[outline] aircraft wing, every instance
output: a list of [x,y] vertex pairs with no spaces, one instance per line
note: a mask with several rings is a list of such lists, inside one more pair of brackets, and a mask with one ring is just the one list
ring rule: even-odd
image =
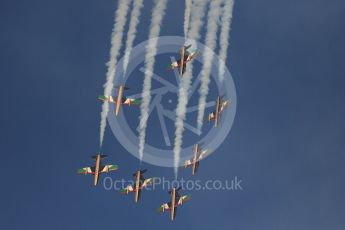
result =
[[203,160],[201,159],[205,158],[206,154],[207,154],[207,150],[202,150],[198,158],[198,161]]
[[102,166],[100,170],[100,173],[107,173],[111,171],[114,171],[118,169],[118,166],[116,165],[104,165],[106,166]]
[[116,103],[117,98],[115,98],[112,96],[107,96],[101,95],[97,98],[100,100],[106,102],[112,103]]
[[224,101],[223,101],[221,105],[220,112],[221,114],[225,109],[230,103],[230,101],[228,100]]
[[215,112],[211,112],[210,114],[209,112],[208,119],[209,122],[215,120],[216,118],[216,113]]
[[82,174],[86,174],[84,175],[90,174],[94,174],[95,172],[95,167],[83,167],[85,168],[78,169],[77,173]]
[[152,177],[154,178],[149,178],[145,180],[144,181],[141,186],[141,188],[144,188],[154,183],[154,180],[157,178]]
[[194,52],[190,54],[187,59],[186,62],[189,62],[193,60],[198,54],[197,52]]
[[174,69],[179,67],[179,66],[178,62],[174,61],[176,62],[172,62],[172,63],[168,68],[168,70],[174,70]]
[[171,206],[170,208],[171,204],[167,203],[165,203],[161,205],[157,210],[159,212],[164,212],[168,210],[170,210]]
[[128,194],[130,192],[134,192],[135,191],[135,187],[134,189],[133,185],[128,185],[127,187],[121,190],[121,193],[124,194]]
[[122,103],[125,105],[140,105],[141,101],[142,100],[130,98],[126,98],[126,100]]
[[193,164],[192,160],[186,160],[184,164],[185,169],[186,168],[192,165]]
[[185,196],[181,196],[178,201],[177,204],[177,206],[179,206],[183,204],[191,199],[191,195],[183,195]]

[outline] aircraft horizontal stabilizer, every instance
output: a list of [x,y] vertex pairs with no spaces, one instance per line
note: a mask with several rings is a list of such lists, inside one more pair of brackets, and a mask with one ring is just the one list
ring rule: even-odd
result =
[[[123,90],[129,90],[130,88],[125,86],[121,87],[123,88]],[[121,86],[116,86],[115,88],[119,89],[120,87]]]
[[[107,155],[100,155],[101,160],[102,159],[108,157]],[[99,155],[96,155],[92,156],[92,159],[96,159],[98,156]]]

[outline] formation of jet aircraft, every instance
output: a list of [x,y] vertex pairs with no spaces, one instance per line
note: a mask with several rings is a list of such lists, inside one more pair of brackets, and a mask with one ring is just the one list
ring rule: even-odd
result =
[[[127,185],[126,187],[121,190],[121,193],[127,195],[132,192],[136,195],[134,197],[135,203],[138,203],[140,196],[142,190],[155,183],[155,177],[145,179],[143,174],[147,172],[147,169],[136,171],[133,175],[135,178],[135,183]],[[117,87],[117,96],[107,95],[102,95],[97,98],[104,102],[115,104],[114,114],[117,116],[120,110],[121,105],[125,105],[129,106],[134,105],[140,105],[141,100],[127,97],[124,96],[124,91],[130,88],[121,85]],[[98,182],[100,173],[106,173],[117,170],[118,166],[113,164],[103,165],[101,161],[108,156],[99,154],[91,157],[95,160],[95,166],[81,168],[77,172],[80,174],[89,174],[94,175],[94,187]],[[173,188],[169,192],[171,195],[171,199],[168,203],[163,203],[158,209],[159,212],[171,211],[171,221],[174,221],[176,214],[177,207],[182,205],[191,199],[191,195],[180,195],[179,192],[182,188]],[[178,68],[180,76],[181,78],[186,70],[188,64],[194,59],[198,52],[190,52],[191,45],[187,46],[183,46],[180,51],[180,58],[171,64],[169,68],[171,70]],[[208,152],[209,151],[202,149],[199,145],[201,144],[195,144],[193,149],[194,153],[193,158],[184,162],[184,168],[192,167],[192,175],[194,176],[198,169],[201,160],[205,158]],[[216,101],[215,110],[208,114],[208,122],[214,121],[214,127],[218,127],[220,123],[220,118],[226,107],[230,104],[230,100],[224,100],[222,96],[217,96]]]

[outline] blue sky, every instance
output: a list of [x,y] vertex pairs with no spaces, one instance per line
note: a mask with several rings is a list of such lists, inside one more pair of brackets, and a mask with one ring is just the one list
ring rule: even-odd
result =
[[[176,221],[171,224],[168,215],[155,213],[155,209],[170,197],[167,192],[158,190],[144,193],[140,204],[134,204],[133,197],[124,197],[114,191],[106,191],[100,186],[94,189],[91,178],[74,174],[76,169],[92,162],[89,156],[98,151],[100,107],[96,97],[103,92],[106,68],[105,64],[109,59],[110,38],[117,1],[101,1],[1,0],[0,5],[0,46],[1,74],[0,95],[2,100],[1,129],[2,166],[0,172],[2,176],[0,221],[3,229],[62,229],[123,228],[208,229],[216,227],[223,229],[345,229],[344,215],[345,171],[344,167],[345,109],[344,105],[345,47],[345,2],[340,0],[290,0],[236,1],[234,11],[229,53],[227,64],[233,76],[237,91],[238,108],[232,131],[221,147],[201,165],[197,179],[215,179],[228,180],[237,176],[243,180],[244,191],[191,191],[193,200],[178,210]],[[121,170],[111,175],[115,178],[129,178],[138,166],[138,161],[126,152],[107,128],[103,152],[111,156],[107,159],[120,165]],[[182,35],[183,3],[170,0],[161,35]],[[144,165],[149,171],[148,175],[172,177],[172,169]],[[141,22],[141,28],[148,28],[152,1],[146,0]],[[140,29],[136,44],[147,39],[147,29]],[[188,172],[182,172],[181,176],[188,177]]]

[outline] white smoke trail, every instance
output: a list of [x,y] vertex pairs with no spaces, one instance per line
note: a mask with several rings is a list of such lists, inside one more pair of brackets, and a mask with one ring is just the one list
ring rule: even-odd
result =
[[[182,78],[179,90],[178,100],[178,104],[176,109],[175,132],[175,140],[173,152],[174,152],[174,168],[175,178],[177,178],[178,168],[180,161],[180,155],[183,137],[184,127],[184,121],[186,117],[186,110],[188,102],[188,94],[192,78],[193,70],[193,64],[190,62],[183,77]],[[197,46],[196,42],[200,37],[200,29],[203,24],[203,20],[205,15],[205,9],[207,4],[207,0],[197,0],[193,5],[193,11],[191,16],[191,20],[190,29],[188,32],[188,36],[189,40],[186,44],[191,44],[193,49]]]
[[218,27],[218,23],[221,12],[221,0],[212,0],[210,4],[210,9],[208,13],[207,33],[206,35],[205,44],[207,48],[204,50],[203,61],[203,66],[201,74],[202,74],[201,81],[201,85],[199,91],[200,96],[199,99],[199,103],[197,123],[198,129],[200,132],[202,127],[206,103],[206,98],[208,93],[209,87],[208,87],[210,80],[210,76],[212,65],[213,55],[213,51],[216,47]]
[[219,56],[222,61],[220,62],[219,67],[219,79],[221,83],[224,79],[225,69],[225,65],[227,57],[227,52],[229,44],[229,34],[231,29],[231,25],[233,9],[234,1],[232,0],[223,0],[224,4],[222,15],[221,23],[220,44],[220,51]]
[[[113,29],[111,42],[110,59],[107,64],[108,68],[106,78],[106,82],[104,86],[104,95],[111,95],[113,87],[113,82],[116,71],[117,60],[122,44],[123,30],[126,23],[126,18],[131,1],[127,0],[120,0],[119,3],[118,8],[116,12],[115,21]],[[101,118],[100,127],[100,146],[102,146],[106,124],[106,119],[109,109],[109,104],[105,101],[102,106]]]
[[133,8],[131,14],[129,28],[127,35],[126,47],[124,59],[123,64],[124,73],[125,75],[128,66],[130,54],[132,50],[134,41],[136,37],[137,31],[137,26],[139,22],[139,18],[141,13],[141,9],[143,6],[143,0],[134,0]]
[[204,22],[203,21],[205,15],[205,11],[207,4],[208,0],[194,0],[193,5],[192,3],[193,11],[191,11],[190,22],[188,33],[188,38],[191,40],[186,43],[190,44],[191,43],[194,47],[198,44],[194,44],[194,41],[198,41],[200,38],[200,29]]
[[187,69],[181,81],[179,89],[178,104],[176,109],[175,132],[175,142],[173,151],[174,153],[174,167],[175,179],[177,179],[178,168],[179,166],[180,160],[180,156],[181,148],[183,140],[184,122],[184,121],[186,117],[186,111],[188,100],[188,93],[191,82],[192,76],[192,71],[189,69]]
[[185,0],[185,7],[184,24],[184,36],[186,37],[188,32],[190,20],[192,5],[192,0]]
[[141,161],[144,153],[145,140],[146,136],[146,131],[147,123],[149,115],[149,106],[151,99],[151,94],[150,94],[153,71],[154,66],[155,62],[155,56],[157,52],[157,47],[158,37],[160,33],[161,25],[164,15],[165,17],[165,12],[167,5],[167,0],[155,0],[154,5],[155,5],[152,14],[150,29],[149,34],[149,42],[146,47],[145,64],[145,75],[142,94],[142,102],[140,106],[141,113],[140,117],[139,132],[139,155]]

